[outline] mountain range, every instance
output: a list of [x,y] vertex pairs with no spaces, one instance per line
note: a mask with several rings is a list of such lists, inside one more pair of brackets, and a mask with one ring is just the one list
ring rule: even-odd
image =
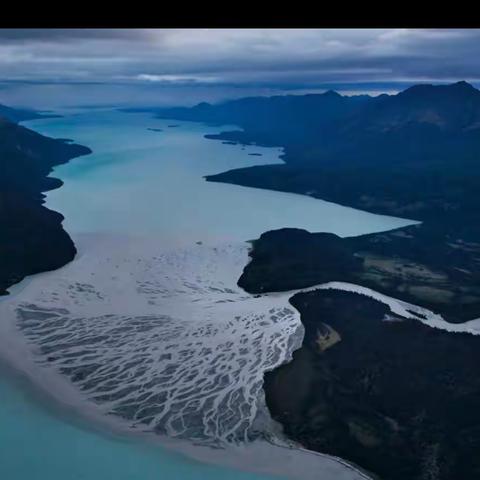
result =
[[244,131],[226,132],[221,137],[240,142],[284,146],[286,163],[314,166],[343,163],[349,165],[385,163],[387,154],[389,163],[394,160],[416,166],[426,162],[439,162],[462,149],[462,154],[471,157],[473,147],[480,150],[480,91],[464,81],[449,85],[416,85],[396,95],[365,96],[343,96],[333,91],[319,94],[266,97],[254,97],[230,101],[215,105],[202,103],[192,108],[177,108],[156,110],[161,117],[198,121],[221,125],[232,124],[240,126]]
[[[156,112],[159,116],[222,125],[237,125],[243,130],[229,130],[208,138],[234,142],[284,147],[283,164],[242,168],[207,177],[207,180],[299,193],[375,212],[410,218],[423,223],[392,231],[347,238],[286,228],[266,233],[252,243],[251,258],[238,283],[252,294],[296,289],[331,281],[349,282],[441,314],[445,320],[455,324],[480,317],[480,167],[480,92],[466,81],[444,86],[417,85],[395,95],[347,97],[331,92],[315,95],[241,99],[217,105],[202,104],[190,109],[166,109]],[[290,301],[300,313],[305,334],[301,348],[294,352],[292,360],[265,375],[265,398],[272,417],[282,424],[285,435],[307,448],[349,460],[384,480],[419,479],[445,480],[478,478],[480,471],[477,452],[480,442],[478,406],[480,394],[475,361],[479,336],[454,333],[424,325],[416,318],[399,317],[381,302],[357,293],[331,290],[316,290],[292,297]]]
[[[208,138],[232,142],[284,147],[283,164],[236,169],[206,178],[210,180],[299,193],[380,213],[422,220],[421,224],[386,232],[345,239],[329,234],[286,229],[264,234],[252,244],[251,260],[238,283],[251,293],[294,289],[332,280],[348,281],[438,312],[453,324],[480,316],[480,201],[478,193],[480,184],[480,92],[465,81],[443,86],[417,85],[395,95],[345,97],[332,91],[321,94],[247,98],[214,105],[203,103],[191,108],[148,109],[160,117],[237,126],[243,130],[229,130]],[[282,424],[288,436],[308,448],[340,456],[388,480],[429,478],[439,480],[477,478],[480,471],[478,456],[480,433],[478,407],[480,393],[475,369],[479,338],[468,334],[456,334],[425,326],[416,319],[396,317],[377,301],[351,292],[314,291],[291,298],[305,327],[305,340],[290,363],[266,374],[266,400],[272,416]],[[43,192],[61,185],[61,181],[50,177],[53,167],[77,156],[90,153],[90,149],[59,139],[46,138],[17,123],[42,114],[0,106],[0,191],[0,294],[27,275],[60,267],[75,256],[75,246],[62,227],[62,216],[45,208]]]
[[245,98],[214,105],[203,103],[191,108],[153,109],[159,117],[205,122],[217,125],[236,125],[242,130],[227,130],[209,138],[232,142],[284,147],[283,164],[243,168],[208,176],[207,180],[304,194],[374,212],[422,220],[442,219],[448,214],[457,227],[463,228],[462,218],[468,214],[473,223],[479,220],[480,205],[477,192],[480,181],[480,91],[465,81],[447,85],[415,85],[395,95],[365,96],[344,96],[332,91],[321,94]]

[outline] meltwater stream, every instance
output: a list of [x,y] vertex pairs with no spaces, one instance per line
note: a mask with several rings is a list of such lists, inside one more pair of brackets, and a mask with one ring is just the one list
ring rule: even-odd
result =
[[[12,298],[0,303],[4,337],[8,339],[10,361],[35,364],[43,374],[56,379],[107,416],[123,419],[131,429],[155,433],[226,450],[256,442],[256,450],[262,451],[257,442],[277,435],[264,404],[262,387],[263,373],[286,361],[301,341],[303,332],[297,313],[288,303],[289,294],[251,296],[235,285],[248,259],[248,240],[274,228],[296,227],[314,231],[327,231],[347,236],[391,229],[413,223],[407,220],[371,214],[303,196],[207,182],[202,176],[244,166],[279,162],[280,149],[233,146],[203,138],[219,129],[193,123],[162,121],[145,114],[129,114],[113,111],[97,112],[29,122],[29,127],[53,137],[70,138],[93,149],[93,154],[57,168],[53,174],[66,182],[62,188],[48,193],[47,206],[65,215],[64,225],[80,250],[76,260],[59,270],[35,276],[18,286]],[[312,454],[316,474],[323,470],[325,478],[360,478],[358,473],[329,458]],[[279,464],[270,468],[259,464],[257,470],[287,474],[293,471]],[[281,452],[277,458],[289,461]]]

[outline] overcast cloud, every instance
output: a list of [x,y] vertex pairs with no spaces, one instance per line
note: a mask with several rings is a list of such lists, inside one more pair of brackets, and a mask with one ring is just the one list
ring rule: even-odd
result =
[[47,84],[75,84],[148,86],[217,86],[224,88],[302,89],[336,87],[340,90],[362,89],[366,84],[371,90],[421,82],[450,82],[464,79],[473,83],[480,83],[480,30],[327,30],[285,30],[265,29],[226,30],[216,29],[181,30],[106,30],[72,29],[44,30],[40,29],[22,30],[0,29],[0,81],[6,85],[14,83]]

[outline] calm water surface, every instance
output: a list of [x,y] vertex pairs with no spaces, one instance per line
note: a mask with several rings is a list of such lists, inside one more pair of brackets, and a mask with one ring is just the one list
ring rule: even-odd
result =
[[[207,133],[216,133],[218,129],[192,123],[157,120],[148,115],[98,111],[92,114],[80,114],[62,118],[30,122],[29,127],[52,137],[70,138],[93,149],[93,155],[82,157],[56,169],[54,175],[66,182],[62,188],[48,193],[47,206],[65,215],[64,225],[79,247],[81,255],[67,271],[68,275],[85,275],[86,258],[92,251],[83,236],[94,235],[120,237],[133,234],[152,240],[163,249],[174,249],[181,245],[195,254],[182,255],[183,264],[175,266],[173,278],[183,277],[203,284],[206,269],[216,276],[224,275],[219,263],[227,263],[235,250],[231,246],[259,236],[263,231],[284,227],[296,227],[314,231],[327,231],[346,236],[391,229],[412,223],[406,220],[370,214],[303,196],[207,182],[201,177],[238,167],[278,162],[279,149],[227,145],[202,138]],[[80,427],[49,411],[17,382],[2,380],[0,384],[0,470],[2,478],[13,480],[47,479],[52,480],[117,478],[143,480],[157,478],[201,479],[267,479],[271,477],[201,464],[163,449],[154,449],[108,437]],[[125,308],[139,301],[123,282],[116,291],[106,289],[104,280],[96,285],[103,295],[110,295],[118,306],[125,299]],[[231,282],[233,289],[246,257],[243,246],[237,261],[225,276],[225,284]],[[230,245],[222,255],[205,260],[205,250],[193,250],[198,245]],[[48,276],[57,296],[62,279],[55,272]],[[195,294],[188,292],[182,297],[169,297],[170,303],[191,300]],[[178,261],[179,255],[162,260],[159,271]],[[42,279],[30,279],[38,294]],[[247,299],[248,308],[261,308],[260,302],[254,305]],[[149,268],[158,257],[151,256],[147,263]],[[130,241],[129,253],[121,259],[132,259]],[[192,289],[197,297],[204,287]],[[242,292],[233,292],[240,300],[245,296]],[[100,308],[99,304],[90,302],[90,309]],[[188,308],[185,315],[196,311]],[[162,129],[158,133],[147,128]],[[143,261],[141,251],[137,263]],[[262,153],[253,157],[248,153]]]

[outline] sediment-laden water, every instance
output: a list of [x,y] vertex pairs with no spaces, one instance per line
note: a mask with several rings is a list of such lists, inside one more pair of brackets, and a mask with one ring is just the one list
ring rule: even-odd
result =
[[[90,147],[94,153],[57,168],[53,174],[66,182],[62,188],[49,193],[46,205],[66,216],[64,224],[80,251],[76,259],[64,268],[33,277],[15,289],[15,296],[0,303],[0,312],[7,325],[5,337],[12,345],[14,334],[25,349],[17,362],[34,362],[44,375],[55,377],[69,385],[81,401],[93,403],[103,414],[123,419],[131,429],[153,432],[206,446],[228,449],[249,445],[253,441],[278,436],[264,405],[262,386],[264,372],[284,362],[301,342],[303,333],[297,312],[287,303],[291,293],[251,296],[235,285],[248,259],[248,240],[258,237],[263,231],[284,227],[298,227],[313,231],[327,231],[347,236],[391,229],[412,223],[406,220],[370,214],[304,196],[205,182],[202,176],[253,164],[277,163],[280,150],[222,144],[202,137],[219,129],[184,122],[170,129],[168,123],[145,115],[114,112],[89,112],[60,118],[30,122],[29,126],[52,137],[71,138]],[[311,454],[312,472],[322,470],[333,478],[358,478],[358,473],[329,458]]]

